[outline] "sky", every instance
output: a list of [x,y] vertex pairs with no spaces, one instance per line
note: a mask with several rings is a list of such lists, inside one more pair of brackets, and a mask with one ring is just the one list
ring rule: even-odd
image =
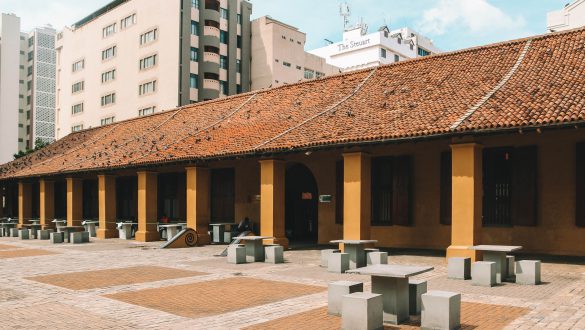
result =
[[[350,23],[355,24],[362,20],[369,25],[369,31],[373,32],[383,25],[387,25],[392,29],[408,26],[432,39],[437,47],[446,51],[454,50],[545,33],[547,12],[561,9],[569,0],[347,0],[351,11]],[[339,15],[339,6],[342,0],[251,0],[253,7],[253,18],[268,15],[298,28],[307,34],[306,50],[310,50],[326,45],[325,39],[336,42],[342,40],[343,20]],[[58,29],[76,22],[112,0],[0,0],[0,12],[14,13],[21,17],[23,30],[29,30],[36,26],[50,24]]]

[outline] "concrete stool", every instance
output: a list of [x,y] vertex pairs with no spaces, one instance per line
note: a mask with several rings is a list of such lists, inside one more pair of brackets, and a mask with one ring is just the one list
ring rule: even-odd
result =
[[11,228],[10,231],[10,237],[19,237],[19,229],[17,228]]
[[377,248],[364,248],[364,251],[366,254],[372,252],[379,252],[379,249]]
[[328,270],[329,272],[340,273],[345,273],[349,268],[349,254],[347,253],[332,253],[329,255],[328,264]]
[[29,237],[30,234],[29,229],[20,229],[18,232],[18,237],[23,240],[27,240],[31,237]]
[[442,291],[430,291],[422,295],[421,326],[422,329],[460,329],[461,298],[461,294],[457,293]]
[[48,229],[46,230],[38,230],[38,231],[37,235],[40,240],[49,240],[50,238],[50,233],[54,232],[53,231],[52,229]]
[[471,278],[471,258],[457,257],[453,257],[448,259],[448,278],[453,279],[457,279],[466,280]]
[[76,244],[89,243],[89,239],[90,233],[85,231],[83,232],[76,232],[70,233],[70,238],[69,242],[73,244]]
[[507,267],[508,271],[507,274],[506,279],[513,282],[515,278],[515,256],[506,256],[507,260]]
[[409,315],[421,315],[421,307],[422,303],[421,298],[422,294],[427,293],[427,281],[421,280],[409,279]]
[[537,260],[524,260],[516,262],[516,283],[520,284],[531,285],[536,285],[541,283],[541,261]]
[[367,263],[368,265],[381,264],[387,264],[388,260],[388,256],[387,252],[370,252],[366,254],[367,258]]
[[321,267],[328,267],[328,265],[329,255],[333,253],[340,253],[340,250],[338,249],[324,249],[326,250],[321,250]]
[[29,228],[29,237],[32,239],[37,239],[37,232],[36,230],[31,228],[30,230]]
[[62,232],[51,232],[50,235],[50,242],[54,244],[63,243],[64,239],[64,233]]
[[328,314],[332,315],[341,316],[342,309],[342,305],[343,297],[346,295],[358,292],[363,292],[363,282],[345,281],[338,281],[329,283],[328,288]]
[[343,296],[342,305],[342,329],[361,330],[372,330],[383,329],[383,304],[382,295],[378,294],[359,292]]
[[228,231],[226,232],[224,232],[224,236],[223,239],[224,243],[230,243],[232,240],[232,233]]
[[235,264],[241,264],[246,263],[246,250],[244,246],[234,245],[232,245],[228,247],[228,263]]
[[275,245],[271,246],[266,246],[265,249],[265,261],[266,263],[279,264],[284,262],[283,253],[283,246],[278,245]]
[[472,271],[472,285],[491,287],[496,284],[496,266],[495,262],[480,261],[473,263]]

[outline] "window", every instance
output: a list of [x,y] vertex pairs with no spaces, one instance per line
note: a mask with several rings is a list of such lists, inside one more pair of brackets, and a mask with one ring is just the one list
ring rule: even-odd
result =
[[215,80],[219,80],[219,75],[215,73],[209,72],[205,72],[204,75],[204,79]]
[[227,81],[221,81],[220,79],[220,90],[224,95],[228,95],[229,93],[229,88],[228,90],[229,85]]
[[451,225],[452,221],[452,155],[450,151],[441,153],[440,178],[440,224],[445,225]]
[[335,205],[336,213],[335,224],[343,224],[343,220],[344,213],[343,215],[344,199],[344,160],[340,160],[336,162],[336,188]]
[[27,91],[30,91],[32,88],[32,81],[28,81],[27,84]]
[[33,67],[31,66],[29,66],[27,70],[27,76],[31,76],[33,73]]
[[220,42],[224,44],[228,44],[229,40],[229,36],[227,31],[220,30]]
[[142,95],[154,93],[156,90],[156,81],[157,80],[153,81],[139,85],[139,95]]
[[115,80],[116,72],[116,70],[115,69],[102,73],[102,80],[101,78],[102,83],[105,83],[110,81]]
[[205,0],[205,9],[207,9],[214,10],[219,12],[220,8],[220,1],[216,0]]
[[314,77],[314,73],[316,73],[312,70],[305,68],[304,75],[304,79],[313,79]]
[[283,65],[287,67],[291,67],[291,63],[285,62],[283,60]]
[[490,148],[484,150],[483,169],[483,226],[510,226],[514,225],[527,226],[536,226],[537,210],[537,171],[538,149],[534,146],[518,148]]
[[121,20],[121,28],[124,29],[125,29],[135,24],[136,24],[136,14],[133,14]]
[[79,81],[81,82],[74,83],[72,86],[72,93],[75,93],[80,92],[84,90],[84,81]]
[[242,71],[242,69],[241,60],[238,60],[237,58],[236,63],[236,71],[237,73],[241,73]]
[[79,125],[72,126],[71,131],[73,132],[77,132],[83,130],[83,124],[79,124]]
[[222,8],[220,8],[220,17],[226,19],[228,19],[229,15],[229,13],[228,9]]
[[406,226],[411,224],[411,207],[412,159],[408,156],[402,156],[400,157],[381,157],[372,159],[371,181],[372,201],[372,225],[404,225]]
[[142,34],[140,37],[140,44],[143,45],[154,41],[157,39],[157,35],[158,29],[154,29]]
[[81,70],[84,69],[84,60],[80,60],[72,64],[72,72],[76,72]]
[[386,58],[387,57],[387,53],[386,49],[382,48],[381,50],[380,48],[380,55],[382,58]]
[[84,105],[83,103],[79,103],[72,106],[72,115],[78,114],[83,112],[84,110]]
[[115,102],[116,94],[114,93],[111,94],[105,95],[101,97],[101,106],[105,106],[116,103]]
[[139,116],[144,116],[152,114],[155,112],[155,107],[153,106],[145,108],[139,110]]
[[34,45],[34,36],[33,36],[29,38],[28,41],[28,46],[31,47]]
[[197,62],[198,60],[198,49],[193,47],[191,47],[190,54],[190,60],[194,62]]
[[[26,99],[26,104],[29,105],[31,104],[31,96],[27,96]],[[31,118],[30,117],[30,111],[28,111],[27,114],[27,119]]]
[[191,0],[192,9],[193,8],[199,8],[199,0]]
[[279,59],[275,59],[275,62],[278,63],[279,63]]
[[285,39],[286,41],[287,37],[283,35],[281,36],[284,41]]
[[397,56],[395,53],[394,58],[394,62],[399,62],[400,58],[398,54]]
[[325,74],[321,72],[316,71],[318,72],[316,72],[316,77],[317,79],[325,76]]
[[198,87],[198,75],[196,74],[190,74],[190,88],[197,89]]
[[28,61],[32,61],[34,57],[34,52],[32,51],[31,50],[28,54]]
[[144,70],[155,66],[157,61],[157,54],[141,59],[139,65],[140,70]]
[[191,21],[191,35],[195,35],[198,36],[199,34],[199,23],[195,21]]
[[237,48],[242,48],[242,38],[241,36],[237,36]]
[[112,47],[102,51],[102,60],[106,60],[116,56],[116,46],[112,46]]
[[430,52],[422,48],[418,47],[418,55],[421,56],[426,56],[430,55]]
[[220,68],[228,70],[228,57],[226,56],[220,55]]
[[108,117],[108,118],[101,119],[101,126],[107,125],[113,123],[115,121],[115,117],[113,115],[112,117]]
[[242,24],[242,16],[241,14],[237,14],[237,24]]
[[297,65],[296,68],[297,70],[301,70],[302,68],[302,67]]
[[237,94],[242,93],[243,89],[242,91],[242,86],[240,85],[236,85],[236,92]]
[[107,37],[115,33],[116,31],[116,23],[114,23],[110,25],[103,28],[102,34],[103,38]]

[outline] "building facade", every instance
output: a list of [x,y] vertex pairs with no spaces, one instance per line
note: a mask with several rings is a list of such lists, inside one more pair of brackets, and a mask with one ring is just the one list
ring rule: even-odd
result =
[[377,31],[368,34],[366,30],[361,24],[357,26],[346,30],[343,34],[343,41],[329,44],[330,45],[310,51],[310,53],[326,59],[327,63],[340,68],[345,72],[392,63],[404,60],[435,54],[441,52],[432,41],[409,28],[403,28],[390,31],[387,27],[383,27]]
[[306,34],[294,27],[267,16],[252,20],[252,85],[252,90],[278,86],[339,73],[340,69],[334,66],[327,64],[325,59],[309,53],[305,51]]
[[19,109],[23,109],[20,105],[22,104],[24,95],[21,92],[20,84],[21,78],[21,57],[20,53],[21,47],[20,18],[11,14],[1,14],[0,19],[0,132],[2,132],[2,141],[0,144],[0,162],[7,162],[13,159],[13,154],[17,153],[19,149]]
[[57,126],[57,137],[61,138],[72,132],[158,112],[184,105],[248,91],[250,87],[250,26],[251,4],[242,0],[193,0],[189,1],[173,0],[115,0],[57,35],[57,83],[58,87]]
[[585,25],[585,0],[576,0],[572,2],[567,4],[563,9],[547,13],[547,30],[550,32],[554,32],[567,30],[581,27]]

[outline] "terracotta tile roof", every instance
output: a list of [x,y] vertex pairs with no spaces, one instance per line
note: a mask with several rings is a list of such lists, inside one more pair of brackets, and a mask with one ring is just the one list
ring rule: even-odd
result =
[[38,152],[0,167],[0,179],[138,166],[156,163],[218,158],[239,155],[250,155],[320,147],[328,145],[343,145],[481,132],[503,129],[578,123],[585,120],[585,29],[571,31],[523,39],[423,58],[356,72],[205,102],[150,116],[130,120],[71,134]]

